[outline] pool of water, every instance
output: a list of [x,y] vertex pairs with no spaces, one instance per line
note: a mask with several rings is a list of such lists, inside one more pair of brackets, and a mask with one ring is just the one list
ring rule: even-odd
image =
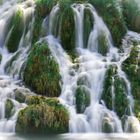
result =
[[49,136],[43,136],[31,135],[25,136],[24,134],[24,136],[13,134],[0,134],[0,140],[140,140],[140,134],[65,134],[61,135]]

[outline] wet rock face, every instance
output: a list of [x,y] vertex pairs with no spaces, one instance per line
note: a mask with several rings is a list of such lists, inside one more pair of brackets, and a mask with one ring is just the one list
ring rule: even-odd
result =
[[29,106],[27,107],[23,110],[21,110],[18,116],[18,118],[16,126],[16,131],[17,133],[21,133],[30,134],[30,133],[35,134],[53,134],[64,133],[68,132],[69,116],[69,115],[66,108],[61,104],[59,102],[57,99],[51,99],[39,96],[33,96],[28,100]]
[[127,89],[126,84],[123,78],[120,77],[117,72],[117,67],[115,65],[111,65],[107,71],[105,76],[103,92],[102,97],[103,101],[104,100],[107,107],[108,108],[112,110],[115,109],[115,110],[117,114],[120,118],[124,115],[127,108],[129,104],[127,97]]
[[139,58],[140,54],[140,47],[139,45],[137,46],[132,47],[130,54],[130,56],[123,62],[122,67],[123,69],[126,73],[131,83],[132,87],[132,93],[135,99],[140,98],[140,83],[139,85],[140,81],[140,56]]
[[47,44],[44,42],[40,43],[38,43],[34,45],[28,58],[26,66],[24,73],[24,80],[25,84],[31,88],[38,94],[44,95],[50,97],[57,97],[60,95],[61,91],[60,83],[61,81],[61,77],[59,73],[59,67],[55,59],[52,55],[49,49]]
[[5,118],[9,119],[15,112],[14,107],[14,106],[13,102],[9,99],[7,99],[5,105]]
[[76,90],[76,96],[75,94],[76,101],[76,105],[77,113],[84,113],[84,112],[87,106],[88,107],[90,104],[90,91],[86,86],[80,85],[82,86],[78,86]]
[[135,1],[137,0],[122,0],[122,9],[124,18],[129,29],[137,32],[140,32],[140,9],[137,2]]

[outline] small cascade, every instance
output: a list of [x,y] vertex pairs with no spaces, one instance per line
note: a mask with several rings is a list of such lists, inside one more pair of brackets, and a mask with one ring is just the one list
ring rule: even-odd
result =
[[[22,67],[25,62],[29,52],[31,45],[32,30],[33,24],[33,18],[34,8],[33,1],[31,0],[23,2],[19,4],[14,0],[4,0],[2,5],[0,7],[0,25],[1,29],[0,36],[0,53],[1,57],[0,68],[0,132],[12,133],[15,132],[15,128],[18,115],[19,111],[27,106],[25,103],[21,103],[15,99],[16,97],[16,91],[24,90],[26,94],[31,94],[32,96],[32,93],[24,87],[22,85],[20,80],[18,80],[21,72],[23,68]],[[14,27],[11,27],[11,23],[13,16],[20,9],[23,13],[23,19],[24,25],[22,35],[20,39],[18,47],[16,52],[11,53],[7,48],[7,42]],[[8,109],[11,109],[11,111],[9,110],[10,114],[6,114]]]
[[[131,46],[131,40],[135,40],[140,42],[140,38],[139,35],[129,30],[122,43],[123,52],[122,52],[114,46],[112,37],[110,32],[103,20],[98,14],[95,8],[90,3],[82,4],[77,4],[75,3],[70,6],[74,13],[75,29],[75,42],[77,57],[73,62],[61,44],[61,37],[60,33],[62,25],[61,12],[59,4],[53,7],[51,12],[43,21],[42,25],[44,30],[42,34],[43,34],[39,41],[40,42],[44,41],[48,43],[49,48],[53,56],[59,64],[60,72],[62,80],[61,83],[62,87],[61,94],[59,98],[62,104],[64,104],[68,110],[70,115],[69,128],[69,133],[109,133],[140,132],[140,124],[134,113],[134,100],[131,91],[131,84],[122,68],[122,64],[129,56],[131,48],[126,46]],[[32,46],[32,37],[34,21],[35,21],[34,16],[35,5],[33,0],[22,1],[19,3],[15,0],[3,0],[0,6],[0,25],[1,29],[0,36],[0,99],[0,132],[14,132],[19,111],[27,106],[26,103],[21,103],[16,100],[16,91],[25,91],[25,96],[32,95],[34,94],[32,92],[24,87],[21,80],[25,65]],[[128,103],[126,106],[123,106],[123,116],[118,110],[118,100],[115,100],[120,93],[116,89],[117,85],[119,87],[120,81],[121,83],[122,93]],[[18,37],[17,44],[13,44],[17,47],[13,49],[9,47],[12,36],[17,30],[12,22],[14,21],[14,17],[18,12],[19,24],[18,22],[20,32],[18,34],[14,39]],[[87,42],[86,44],[84,36],[85,34],[85,12],[89,11],[93,24],[89,33]],[[105,94],[109,94],[104,92],[105,83],[111,66],[112,70],[109,81],[111,81],[109,89],[109,93],[110,103],[108,103],[104,97]],[[10,105],[11,113],[7,115],[7,111]]]
[[[63,86],[62,87],[62,92],[60,98],[61,102],[69,109],[70,115],[70,119],[69,128],[70,132],[74,133],[89,132],[118,132],[120,133],[124,131],[129,133],[128,128],[131,124],[131,118],[137,122],[135,116],[134,118],[133,109],[134,105],[133,100],[131,93],[131,88],[130,83],[121,68],[122,63],[126,58],[127,51],[121,56],[118,52],[118,48],[114,47],[110,32],[107,27],[104,23],[101,17],[99,17],[95,9],[92,5],[88,4],[73,4],[72,8],[74,12],[74,16],[76,29],[76,42],[77,50],[79,57],[74,64],[70,61],[70,59],[62,48],[61,44],[59,39],[54,36],[50,29],[49,35],[45,38],[42,39],[49,43],[49,47],[53,55],[56,59],[60,67],[60,71],[61,73]],[[112,81],[113,81],[111,89],[112,97],[112,110],[108,109],[105,102],[101,99],[103,90],[105,75],[107,70],[110,65],[116,65],[117,69],[117,75],[124,80],[126,86],[127,92],[125,93],[129,101],[129,105],[130,113],[128,117],[125,121],[125,128],[123,129],[122,123],[120,119],[115,111],[115,102],[116,94],[114,88],[114,77],[112,77]],[[76,106],[76,91],[78,86],[78,79],[86,74],[86,81],[84,81],[85,86],[90,94],[90,105],[85,109],[83,113],[77,113]],[[84,9],[88,9],[92,14],[94,21],[94,25],[89,36],[88,42],[87,46],[84,46],[83,38],[84,30],[83,31],[84,23]],[[105,55],[104,55],[99,51],[101,46],[99,43],[99,38],[101,34],[105,37],[107,46],[107,51]],[[57,11],[60,7],[57,5],[51,13],[50,22],[49,20],[51,29],[53,26],[52,24],[55,18]],[[139,123],[137,123],[135,131],[139,131],[138,126],[139,128]]]

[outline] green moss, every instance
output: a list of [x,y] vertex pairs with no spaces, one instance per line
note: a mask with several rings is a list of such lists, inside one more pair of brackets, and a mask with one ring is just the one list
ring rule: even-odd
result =
[[140,9],[138,3],[137,4],[136,0],[123,0],[122,3],[122,8],[124,17],[127,25],[129,29],[137,32],[140,32]]
[[5,105],[5,118],[9,119],[14,113],[15,112],[14,107],[14,106],[13,102],[9,99],[7,99]]
[[[68,132],[69,116],[69,115],[65,107],[58,102],[57,100],[53,99],[45,99],[45,97],[31,97],[35,102],[30,105],[23,110],[20,111],[18,117],[17,123],[16,126],[16,132],[19,133],[28,133],[39,134],[37,133],[45,134],[64,133]],[[36,100],[40,100],[39,103],[37,103],[38,101]],[[43,101],[46,100],[45,102]]]
[[62,24],[61,29],[61,34],[60,32],[61,40],[63,42],[61,42],[64,49],[69,52],[73,51],[75,48],[75,25],[74,18],[74,14],[71,8],[69,6],[68,9],[62,11],[61,17],[62,19],[61,26]]
[[101,32],[98,38],[98,46],[99,44],[98,52],[105,56],[107,54],[109,47],[109,43],[106,35],[105,32]]
[[38,94],[45,95],[49,97],[57,97],[60,95],[61,91],[60,83],[61,79],[61,77],[59,73],[59,67],[56,61],[53,56],[52,56],[47,44],[44,42],[40,43],[36,43],[32,49],[27,61],[26,67],[24,73],[24,80],[25,84],[31,88]]
[[119,46],[121,42],[121,41],[125,34],[127,30],[126,29],[125,23],[121,12],[119,10],[117,6],[117,1],[115,0],[89,0],[89,3],[93,4],[99,14],[103,19],[105,23],[106,23],[108,27],[111,32],[113,39],[116,45]]
[[90,11],[91,10],[85,9],[84,14],[84,47],[86,48],[88,44],[88,42],[89,36],[93,28],[93,23],[94,25],[93,21],[94,22],[93,16]]
[[10,32],[10,34],[8,39],[6,45],[8,49],[8,51],[13,53],[14,52],[17,50],[20,42],[20,38],[21,39],[24,28],[24,17],[23,10],[19,8],[18,8],[11,22],[12,28]]
[[118,76],[116,76],[114,80],[114,89],[115,95],[115,99],[114,103],[115,101],[114,107],[115,105],[115,111],[117,112],[118,116],[122,117],[126,112],[126,109],[128,109],[129,102],[127,96],[127,89],[126,84],[123,78],[121,78]]
[[132,89],[132,93],[135,99],[140,99],[140,61],[139,54],[140,56],[139,50],[140,50],[138,46],[134,46],[133,48],[132,46],[132,49],[130,53],[130,56],[123,62],[122,67],[123,69],[126,73],[131,83]]
[[76,90],[76,105],[77,113],[83,113],[85,111],[86,107],[88,107],[90,104],[90,93],[89,89],[85,86],[81,86],[83,85],[79,86],[78,86]]
[[104,86],[103,89],[102,98],[105,102],[107,107],[108,108],[112,110],[113,109],[112,100],[112,92],[113,78],[117,73],[117,66],[115,65],[111,65],[107,68],[109,69],[106,71],[104,82]]
[[[116,112],[119,117],[121,117],[126,113],[126,109],[128,108],[129,103],[127,97],[127,89],[126,84],[123,78],[120,77],[117,73],[117,68],[114,64],[114,66],[111,65],[109,69],[107,71],[105,77],[103,90],[102,99],[104,100],[107,107],[108,108],[111,110],[115,109]],[[114,86],[114,101],[113,98],[112,93],[112,89]]]

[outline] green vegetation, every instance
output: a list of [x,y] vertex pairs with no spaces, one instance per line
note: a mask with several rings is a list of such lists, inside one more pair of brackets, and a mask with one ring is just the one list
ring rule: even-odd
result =
[[24,80],[25,84],[31,88],[38,94],[44,95],[50,97],[57,97],[60,95],[61,91],[60,83],[61,81],[61,77],[59,73],[59,67],[54,57],[52,56],[47,44],[48,43],[43,42],[41,43],[36,43],[32,49],[30,54],[28,58],[24,73]]
[[85,111],[86,107],[88,107],[90,104],[90,93],[89,89],[85,86],[81,86],[83,85],[79,86],[78,86],[76,90],[76,96],[75,94],[76,98],[76,105],[77,113],[83,113]]
[[14,114],[15,110],[14,111],[14,106],[13,102],[9,99],[7,99],[5,105],[5,117],[8,119]]
[[11,26],[13,28],[11,28],[9,37],[6,44],[7,47],[9,52],[13,53],[14,52],[17,50],[20,42],[20,40],[22,36],[24,28],[24,17],[23,10],[20,8],[18,8],[14,15],[13,19],[12,17]]
[[24,109],[19,112],[18,118],[16,126],[16,131],[17,133],[38,134],[53,134],[64,133],[68,132],[69,116],[69,115],[66,109],[63,105],[59,103],[57,99],[41,97],[42,96],[35,97],[37,96],[32,96],[34,97],[30,97],[29,101],[30,105]]

